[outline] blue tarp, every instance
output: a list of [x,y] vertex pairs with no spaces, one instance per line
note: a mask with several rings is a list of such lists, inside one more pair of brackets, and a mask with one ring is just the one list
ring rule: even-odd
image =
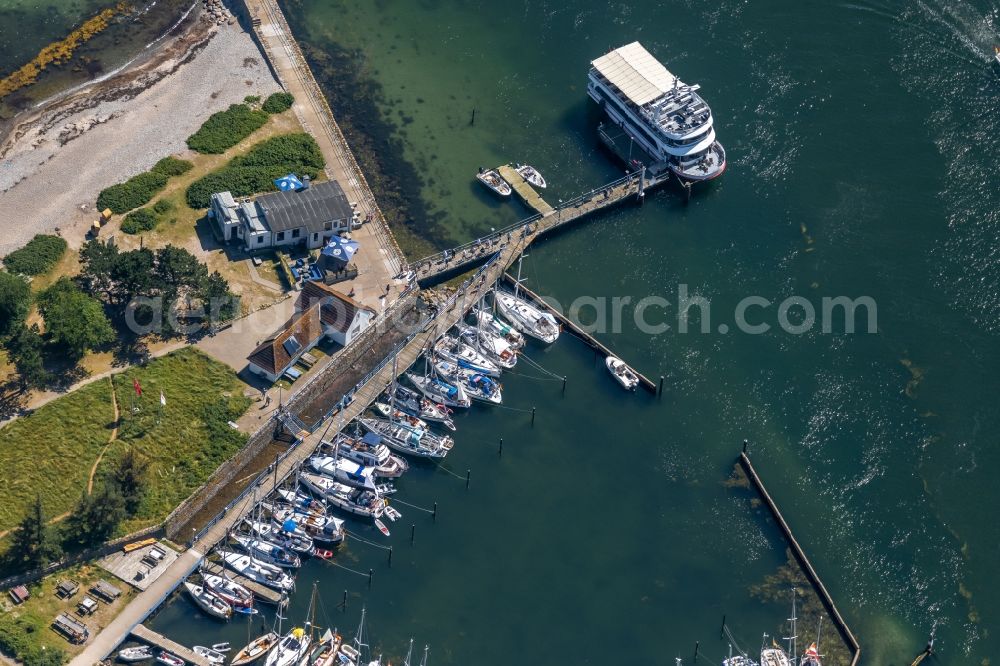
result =
[[362,438],[362,442],[368,445],[374,446],[381,443],[381,436],[376,433],[372,432],[367,432]]
[[299,190],[304,188],[304,185],[300,179],[294,174],[290,173],[283,177],[276,179],[273,181],[275,185],[279,190],[284,191]]

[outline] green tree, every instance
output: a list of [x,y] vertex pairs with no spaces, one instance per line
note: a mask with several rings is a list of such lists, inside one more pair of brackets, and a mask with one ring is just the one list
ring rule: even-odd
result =
[[53,342],[63,347],[75,358],[81,358],[86,351],[94,349],[114,340],[115,334],[100,302],[81,291],[77,285],[64,276],[38,296],[39,307],[46,324],[46,330]]
[[19,276],[0,270],[0,337],[5,337],[13,332],[24,322],[30,307],[31,294],[29,284]]
[[115,486],[123,499],[125,510],[128,515],[134,515],[140,504],[145,491],[145,484],[150,462],[136,451],[134,447],[129,447],[109,476],[109,482]]
[[36,496],[36,499],[17,528],[12,535],[11,542],[7,557],[12,567],[20,570],[40,568],[58,559],[62,554],[59,546],[53,537],[52,531],[46,523],[40,496]]
[[125,305],[137,296],[152,296],[157,286],[155,276],[155,254],[147,247],[119,254],[111,269],[112,289],[116,302],[121,305]]
[[219,272],[214,272],[206,278],[199,294],[200,299],[204,302],[207,315],[216,321],[223,321],[234,318],[240,313],[239,302],[239,297],[229,290],[229,284]]
[[82,285],[87,292],[95,296],[110,290],[112,283],[112,270],[116,264],[120,253],[116,245],[102,242],[97,240],[90,240],[81,248],[80,257],[82,268],[80,279]]
[[73,512],[66,521],[62,530],[64,546],[68,548],[85,548],[102,543],[111,538],[126,515],[125,500],[113,483],[103,483],[93,495],[83,494]]
[[156,275],[160,282],[166,289],[179,290],[185,287],[194,288],[200,287],[208,275],[206,266],[198,261],[191,253],[184,249],[172,245],[168,245],[156,252]]
[[40,389],[48,385],[52,378],[50,374],[45,368],[42,353],[44,342],[37,326],[28,327],[22,323],[8,339],[5,345],[8,352],[8,356],[15,365],[22,390]]

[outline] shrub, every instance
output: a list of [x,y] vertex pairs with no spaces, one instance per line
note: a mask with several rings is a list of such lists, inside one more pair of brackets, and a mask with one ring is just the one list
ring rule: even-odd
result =
[[152,206],[153,210],[158,216],[162,216],[174,210],[175,206],[172,202],[166,199],[161,199]]
[[169,156],[162,159],[155,164],[151,170],[151,172],[160,174],[169,177],[182,175],[193,168],[193,164],[189,161],[180,159],[172,156]]
[[162,173],[152,172],[144,172],[135,176],[124,183],[114,185],[101,191],[97,200],[97,206],[100,211],[106,208],[111,209],[113,213],[121,214],[144,205],[150,201],[156,194],[166,186],[168,177]]
[[4,264],[10,272],[32,276],[44,273],[51,269],[61,258],[67,247],[66,241],[59,236],[38,234],[27,245],[11,253],[4,258]]
[[128,214],[123,221],[121,227],[122,232],[130,234],[137,234],[146,231],[151,231],[156,227],[158,219],[156,215],[150,208],[141,208]]
[[290,109],[295,99],[291,93],[279,92],[271,95],[267,98],[262,106],[262,110],[270,114],[275,114],[283,112]]
[[274,137],[256,145],[245,155],[234,158],[223,168],[208,174],[190,185],[186,191],[187,204],[196,209],[209,207],[212,193],[230,191],[234,197],[250,196],[257,193],[275,190],[274,180],[291,172],[312,178],[316,178],[326,163],[314,139],[307,134],[298,133]]
[[244,103],[248,105],[255,105],[259,103],[261,99],[259,95],[249,95],[244,98]]
[[240,142],[267,122],[268,114],[260,110],[254,110],[244,104],[233,104],[227,110],[215,113],[207,119],[200,129],[187,139],[187,144],[191,149],[201,153],[214,154],[219,154]]

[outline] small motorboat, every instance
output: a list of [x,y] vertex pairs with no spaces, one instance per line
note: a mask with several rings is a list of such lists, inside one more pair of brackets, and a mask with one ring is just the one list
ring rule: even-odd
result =
[[225,663],[226,658],[224,654],[212,648],[197,645],[192,647],[192,651],[209,661],[209,663],[217,666]]
[[475,177],[484,185],[499,196],[506,198],[512,194],[512,188],[499,174],[496,170],[487,170],[481,167]]
[[321,559],[328,560],[334,556],[334,552],[330,550],[318,548],[314,548],[313,555],[314,556]]
[[152,659],[154,655],[150,647],[146,645],[123,648],[117,653],[117,659],[123,662],[132,663]]
[[223,653],[227,653],[231,651],[231,644],[228,642],[222,642],[211,645],[211,648],[216,651]]
[[184,582],[184,587],[192,598],[196,605],[209,615],[219,619],[228,620],[232,617],[233,610],[228,602],[205,587],[188,582]]
[[388,404],[377,400],[371,407],[382,416],[394,421],[405,423],[413,427],[428,428],[427,422],[400,409],[394,409]]
[[537,188],[544,189],[546,188],[547,184],[544,178],[537,169],[529,165],[519,165],[515,169],[528,183]]
[[185,666],[185,661],[179,657],[162,649],[156,657],[156,661],[167,666]]
[[638,376],[620,359],[614,356],[608,356],[605,361],[606,367],[619,384],[627,390],[631,391],[636,389],[639,383]]
[[233,659],[232,666],[243,666],[252,662],[262,657],[277,643],[278,635],[274,632],[270,632],[254,640],[238,652]]

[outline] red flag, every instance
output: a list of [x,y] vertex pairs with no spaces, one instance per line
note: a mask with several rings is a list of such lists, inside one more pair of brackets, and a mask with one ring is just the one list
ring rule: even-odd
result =
[[142,389],[140,384],[138,380],[134,378],[133,383],[134,390],[136,394],[136,395],[141,397],[142,393]]

